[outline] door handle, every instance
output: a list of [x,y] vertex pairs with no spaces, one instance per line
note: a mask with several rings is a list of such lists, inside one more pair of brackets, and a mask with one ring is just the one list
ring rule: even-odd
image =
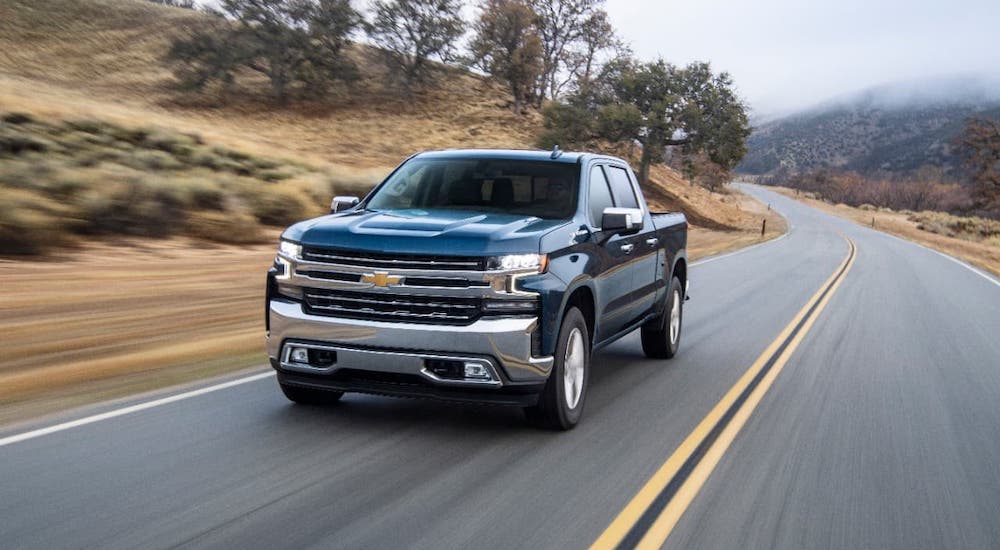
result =
[[647,245],[651,246],[652,247],[657,245],[659,241],[658,238],[650,238],[645,241]]
[[633,250],[635,245],[633,244],[626,244],[621,246],[621,250],[625,252],[626,254],[630,254]]

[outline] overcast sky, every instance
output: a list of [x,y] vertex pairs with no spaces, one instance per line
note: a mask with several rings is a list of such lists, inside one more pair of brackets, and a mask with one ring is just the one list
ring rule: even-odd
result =
[[641,59],[662,58],[680,64],[696,60],[709,60],[715,69],[731,72],[741,93],[758,115],[774,115],[818,103],[833,96],[887,82],[957,74],[1000,74],[1000,0],[769,0],[607,0],[607,9],[613,23]]

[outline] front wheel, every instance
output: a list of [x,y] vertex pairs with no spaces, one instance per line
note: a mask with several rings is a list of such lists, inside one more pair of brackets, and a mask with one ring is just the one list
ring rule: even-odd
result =
[[588,328],[583,315],[578,308],[573,307],[568,310],[564,317],[557,344],[554,365],[537,405],[525,408],[525,414],[531,422],[542,427],[561,430],[567,430],[573,428],[581,418],[589,380],[590,348]]
[[648,358],[655,358],[668,359],[675,356],[679,348],[683,317],[683,307],[684,301],[682,284],[677,277],[673,277],[667,295],[663,313],[641,329],[641,338],[643,351]]

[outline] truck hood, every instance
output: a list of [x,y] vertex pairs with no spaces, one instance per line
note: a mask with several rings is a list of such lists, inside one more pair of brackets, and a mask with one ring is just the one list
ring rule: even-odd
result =
[[544,220],[536,217],[501,213],[489,213],[455,210],[424,210],[414,209],[385,212],[361,211],[329,215],[301,222],[286,229],[281,237],[309,246],[359,250],[385,253],[455,255],[474,256],[539,252],[539,244],[541,236],[558,227],[567,224],[569,220]]

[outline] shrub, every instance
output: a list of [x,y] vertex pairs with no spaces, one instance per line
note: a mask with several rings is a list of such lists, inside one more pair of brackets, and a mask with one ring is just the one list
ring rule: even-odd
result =
[[[332,195],[329,172],[319,172],[306,165],[266,158],[203,143],[200,136],[151,127],[126,127],[88,118],[51,124],[9,113],[0,115],[0,218],[0,254],[32,254],[73,239],[75,234],[161,237],[183,233],[212,241],[237,243],[256,242],[261,238],[261,223],[280,226],[324,212]],[[347,179],[358,177],[358,172],[347,169]]]
[[114,182],[108,189],[92,190],[82,201],[80,214],[86,223],[86,231],[95,234],[119,234],[156,237],[163,237],[175,234],[184,226],[185,219],[184,204],[177,191],[166,186],[157,185],[136,177],[130,177],[118,182]]
[[216,154],[212,152],[204,150],[196,150],[191,156],[190,161],[192,165],[208,168],[214,170],[219,170],[224,159]]
[[197,144],[196,140],[187,135],[168,131],[160,129],[155,129],[147,131],[140,143],[144,148],[159,150],[176,156],[187,157],[192,154]]
[[42,183],[38,186],[46,195],[54,199],[62,201],[67,201],[78,195],[91,187],[91,182],[76,175],[59,174],[58,176],[48,181]]
[[156,150],[144,150],[139,151],[132,155],[127,156],[122,159],[122,164],[140,170],[152,171],[169,170],[177,170],[184,166],[177,159],[168,153]]
[[242,195],[247,202],[251,212],[261,224],[281,226],[292,223],[308,217],[307,203],[297,191],[278,187],[261,190],[244,191]]
[[81,132],[91,134],[111,133],[115,131],[115,126],[105,122],[93,119],[86,118],[84,119],[76,119],[67,121],[63,124],[69,128]]
[[10,112],[8,113],[4,113],[0,118],[3,122],[16,125],[31,123],[36,120],[30,115],[26,113],[16,112]]
[[277,168],[282,165],[274,160],[258,157],[253,157],[251,158],[245,159],[252,163],[255,168],[259,170],[268,170],[272,169]]
[[0,186],[11,188],[16,188],[34,190],[38,188],[40,183],[54,176],[57,170],[53,163],[45,159],[28,159],[11,160],[0,163]]
[[18,255],[23,254],[39,254],[50,246],[67,243],[68,239],[64,224],[64,213],[61,206],[42,196],[25,190],[0,188],[0,254]]
[[257,220],[251,215],[243,211],[239,210],[232,212],[194,212],[187,219],[184,233],[193,237],[218,242],[232,244],[246,244],[264,242],[263,234]]
[[75,156],[73,161],[77,166],[86,168],[98,166],[101,162],[107,162],[125,165],[127,166],[134,154],[113,149],[98,148],[100,149],[87,150],[81,151]]
[[186,208],[193,210],[205,210],[222,211],[226,209],[226,193],[215,182],[202,178],[186,178],[170,180],[171,187],[177,191]]
[[942,213],[929,211],[911,214],[908,219],[917,223],[917,228],[926,231],[951,237],[958,237],[976,241],[988,241],[996,237],[1000,237],[1000,221],[977,217],[963,217]]
[[52,148],[53,144],[52,142],[43,138],[18,131],[12,128],[8,129],[4,128],[0,128],[0,155],[19,155],[30,152],[44,152]]
[[264,170],[259,173],[258,177],[263,180],[269,182],[276,182],[288,179],[292,177],[292,175],[288,170],[272,169],[270,170]]
[[210,149],[213,153],[221,157],[229,158],[233,160],[239,161],[250,160],[251,155],[239,151],[235,151],[221,146],[215,146]]

